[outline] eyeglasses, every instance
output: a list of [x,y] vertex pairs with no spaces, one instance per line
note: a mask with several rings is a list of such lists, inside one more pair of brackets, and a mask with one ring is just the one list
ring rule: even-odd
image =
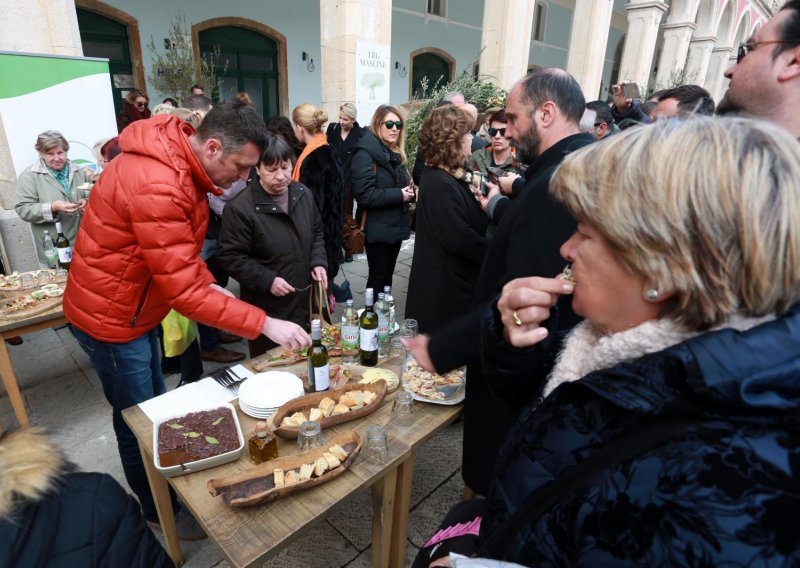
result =
[[383,124],[386,128],[390,130],[394,128],[401,130],[404,126],[403,122],[399,121],[387,121],[383,122]]
[[139,107],[143,107],[147,105],[146,101],[135,101],[134,104]]
[[57,131],[53,130],[47,130],[38,135],[37,140],[55,139],[59,139],[63,137],[61,133]]
[[506,128],[490,128],[492,127],[488,128],[488,133],[492,138],[495,137],[498,133],[502,136],[504,137],[505,136]]
[[747,42],[739,45],[737,55],[737,64],[741,63],[741,62],[749,52],[753,51],[758,45],[774,44],[795,45],[797,42],[778,40],[767,40],[763,41]]

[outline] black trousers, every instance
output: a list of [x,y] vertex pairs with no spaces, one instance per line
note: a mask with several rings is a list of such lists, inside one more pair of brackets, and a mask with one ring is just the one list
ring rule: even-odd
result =
[[377,299],[377,294],[383,291],[384,286],[392,286],[392,278],[402,242],[388,244],[386,243],[372,243],[366,242],[365,247],[369,270],[366,288],[373,288],[375,302]]

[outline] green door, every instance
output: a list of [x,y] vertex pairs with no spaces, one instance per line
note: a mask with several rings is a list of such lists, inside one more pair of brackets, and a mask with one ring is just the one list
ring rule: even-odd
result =
[[422,97],[422,79],[427,76],[427,93],[429,94],[435,87],[443,85],[450,81],[451,73],[450,63],[443,58],[433,53],[423,53],[414,57],[412,61],[413,72],[412,73],[412,97],[417,98]]
[[109,67],[116,114],[121,113],[125,96],[128,92],[135,87],[134,82],[133,69],[130,52],[128,30],[127,26],[99,14],[80,8],[76,9],[84,56],[89,57],[107,58],[109,62]]
[[237,27],[217,27],[199,32],[201,53],[206,57],[213,52],[215,48],[219,49],[218,65],[216,69],[218,92],[214,96],[220,101],[228,100],[238,92],[245,92],[250,96],[254,106],[266,119],[279,114],[280,105],[278,86],[278,43],[268,37],[253,31]]

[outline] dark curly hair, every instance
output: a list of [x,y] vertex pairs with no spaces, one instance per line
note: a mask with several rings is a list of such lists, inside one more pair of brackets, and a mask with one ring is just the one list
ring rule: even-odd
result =
[[464,135],[470,132],[473,120],[469,114],[455,105],[447,105],[433,109],[424,120],[419,136],[420,150],[426,159],[426,164],[435,167],[442,167],[454,170],[463,166],[466,158],[463,154],[462,145],[462,139]]

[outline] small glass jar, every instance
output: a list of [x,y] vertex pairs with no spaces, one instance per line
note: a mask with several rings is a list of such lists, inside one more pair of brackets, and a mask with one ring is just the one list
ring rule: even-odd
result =
[[261,421],[257,423],[255,433],[250,437],[248,445],[250,460],[252,463],[257,465],[274,459],[278,457],[277,439],[273,434],[268,431],[266,422]]

